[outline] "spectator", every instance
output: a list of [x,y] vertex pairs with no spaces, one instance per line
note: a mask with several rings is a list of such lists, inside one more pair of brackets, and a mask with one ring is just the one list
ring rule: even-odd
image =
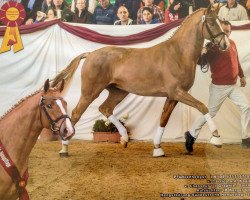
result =
[[247,10],[249,19],[250,19],[250,0],[247,0],[246,5]]
[[124,5],[122,6],[124,6],[128,9],[129,15],[130,18],[134,21],[136,21],[137,17],[137,12],[139,9],[141,5],[141,0],[116,0],[114,5],[117,10],[120,6]]
[[[165,1],[163,0],[154,0],[154,4],[160,8],[164,13],[165,10]],[[141,6],[145,6],[145,4],[142,0]]]
[[115,21],[114,25],[131,25],[133,24],[133,20],[129,18],[129,13],[126,7],[124,6],[120,6],[117,11],[117,18],[118,16],[119,20]]
[[234,21],[248,20],[248,16],[245,8],[234,0],[227,0],[227,4],[222,6],[219,11],[218,16],[221,20]]
[[88,0],[88,5],[89,3],[88,10],[89,12],[93,14],[97,4],[96,0]]
[[[165,22],[166,24],[177,20],[179,19],[178,14],[177,12],[176,14],[170,13],[169,8],[169,7],[165,10],[164,24]],[[173,0],[169,0],[169,6],[173,3]]]
[[[238,76],[240,79],[240,86],[245,87],[246,83],[243,71],[240,64],[239,60],[236,46],[233,40],[229,39],[230,43],[229,50],[225,51],[219,50],[218,46],[214,45],[210,43],[202,50],[202,54],[206,56],[206,59],[210,65],[211,74],[212,82],[210,85],[210,94],[208,108],[210,116],[214,117],[217,113],[225,100],[228,98],[238,106],[241,111],[242,140],[242,148],[250,148],[250,132],[247,132],[247,128],[249,123],[250,117],[250,107],[249,102],[246,97],[239,88],[236,84]],[[192,127],[189,131],[185,133],[186,143],[185,145],[188,152],[193,152],[193,145],[201,129],[206,122],[205,116],[203,116],[195,121]],[[231,24],[227,21],[222,21],[221,24],[224,31],[229,38],[231,31]]]
[[56,15],[56,11],[52,8],[50,8],[47,10],[46,19],[43,21],[49,21],[57,19]]
[[109,25],[113,25],[116,19],[115,9],[113,5],[111,3],[110,5],[110,0],[98,0],[99,4],[95,9],[92,20],[93,24]]
[[142,24],[153,24],[158,23],[158,19],[157,18],[153,18],[154,14],[153,16],[153,10],[151,8],[147,7],[143,7],[142,14],[143,19]]
[[73,14],[68,7],[67,3],[63,0],[53,0],[52,3],[52,8],[55,9],[55,10],[57,14],[57,18],[61,19],[63,21],[68,22],[72,22],[73,18]]
[[157,19],[159,24],[164,22],[164,16],[162,11],[158,6],[154,5],[154,0],[143,0],[143,1],[145,5],[146,6],[141,7],[138,11],[137,16],[137,24],[142,24],[143,22],[143,17],[142,12],[144,7],[148,7],[152,9],[153,11],[153,19]]
[[34,23],[35,20],[37,15],[37,11],[40,11],[42,6],[42,1],[40,0],[21,0],[22,5],[23,5],[26,12],[26,17],[24,21],[25,24],[30,24]]
[[92,22],[92,15],[88,10],[88,1],[86,0],[76,0],[75,9],[75,13],[73,17],[73,22],[78,23],[84,23],[91,24]]
[[207,8],[210,4],[210,0],[194,0],[193,3],[193,9],[194,11],[199,9],[202,8]]
[[52,0],[44,0],[42,4],[42,6],[41,10],[43,13],[47,13],[49,8],[53,7],[52,6]]
[[169,9],[170,13],[174,15],[174,14],[178,14],[179,19],[184,18],[190,14],[192,13],[189,13],[189,6],[192,5],[192,0],[174,0],[172,4],[170,5]]

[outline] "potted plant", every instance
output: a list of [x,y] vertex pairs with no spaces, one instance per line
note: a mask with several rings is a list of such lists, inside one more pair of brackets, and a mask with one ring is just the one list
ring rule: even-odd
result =
[[[115,125],[108,120],[99,119],[95,121],[95,122],[92,129],[93,133],[93,141],[96,142],[115,142],[119,143],[120,141],[120,137],[121,137]],[[125,127],[126,129],[125,122],[128,118],[128,115],[126,115],[119,119],[119,120]]]

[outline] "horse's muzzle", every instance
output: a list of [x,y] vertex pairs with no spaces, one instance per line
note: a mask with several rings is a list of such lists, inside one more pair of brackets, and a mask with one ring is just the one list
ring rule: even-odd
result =
[[73,137],[75,133],[75,129],[65,127],[62,132],[61,135],[62,140],[69,140]]

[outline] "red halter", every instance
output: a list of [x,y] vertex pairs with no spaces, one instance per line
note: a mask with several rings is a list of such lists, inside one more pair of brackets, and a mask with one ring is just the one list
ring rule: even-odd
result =
[[0,163],[11,178],[16,187],[19,199],[20,200],[29,200],[29,196],[27,191],[25,187],[26,187],[28,178],[29,177],[28,173],[28,169],[27,168],[23,176],[21,177],[19,172],[13,161],[11,159],[9,155],[0,140]]

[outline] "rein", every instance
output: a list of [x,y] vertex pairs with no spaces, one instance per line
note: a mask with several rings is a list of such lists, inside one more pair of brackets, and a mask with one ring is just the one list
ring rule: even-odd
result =
[[[213,45],[221,45],[220,44],[223,38],[221,37],[220,41],[216,44],[216,38],[222,35],[227,35],[223,31],[215,35],[214,35],[209,27],[206,19],[212,17],[206,17],[206,16],[205,12],[204,15],[202,17],[202,36],[203,34],[204,24],[205,24],[207,31],[211,39],[211,42]],[[200,60],[201,71],[204,73],[206,73],[208,71],[209,67],[207,63],[206,57],[205,55],[201,55]]]
[[25,187],[26,187],[28,178],[29,177],[28,173],[28,169],[27,168],[23,176],[21,177],[19,172],[17,168],[7,152],[3,145],[1,141],[0,142],[0,163],[11,178],[14,183],[16,187],[19,200],[28,200],[30,199],[27,191]]
[[[62,125],[67,118],[70,120],[71,120],[69,116],[64,114],[60,116],[54,120],[52,119],[47,110],[45,107],[46,106],[44,102],[45,99],[42,95],[39,105],[45,113],[50,123],[51,129],[53,133],[59,132],[60,129]],[[63,119],[65,119],[62,122],[59,127],[55,128],[56,123],[60,120]],[[59,99],[63,99],[61,98],[51,98],[55,101]]]

